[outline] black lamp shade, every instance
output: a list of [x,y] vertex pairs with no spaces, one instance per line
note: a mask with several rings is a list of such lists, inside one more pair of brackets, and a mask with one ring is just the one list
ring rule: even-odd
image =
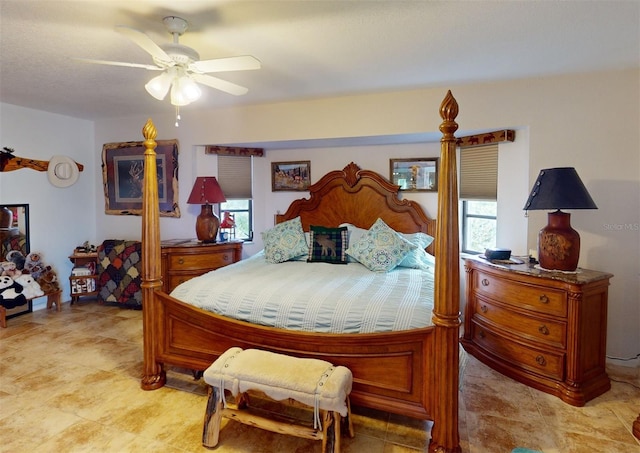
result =
[[570,209],[597,209],[596,205],[573,167],[564,167],[562,168],[554,168],[541,170],[528,198],[523,210],[531,210]]

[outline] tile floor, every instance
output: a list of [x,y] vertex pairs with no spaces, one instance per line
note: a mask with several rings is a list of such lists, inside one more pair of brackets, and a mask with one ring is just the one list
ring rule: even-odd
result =
[[[101,305],[90,299],[72,305],[64,304],[61,312],[42,310],[9,320],[7,329],[0,329],[0,452],[119,452],[209,452],[200,444],[207,391],[201,381],[194,381],[190,374],[174,370],[168,372],[168,385],[161,389],[148,392],[139,389],[142,354],[141,312]],[[515,382],[495,372],[471,357],[467,357],[460,390],[460,434],[462,451],[477,453],[509,453],[518,446],[549,453],[596,452],[640,453],[640,443],[631,435],[631,425],[640,410],[640,384],[636,368],[610,367],[609,373],[614,380],[611,391],[580,408],[572,407],[553,397]],[[343,439],[343,452],[390,453],[427,451],[430,424],[395,415],[354,407],[355,439]],[[226,421],[221,433],[221,443],[215,451],[261,453],[320,452],[320,443],[271,433]]]

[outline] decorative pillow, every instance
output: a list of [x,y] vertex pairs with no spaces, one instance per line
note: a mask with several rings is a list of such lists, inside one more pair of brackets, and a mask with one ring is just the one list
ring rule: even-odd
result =
[[387,225],[382,219],[378,219],[370,229],[362,236],[360,240],[350,245],[346,252],[349,255],[355,258],[370,270],[377,272],[388,272],[397,266],[411,250],[415,249],[416,247]]
[[[348,231],[348,243],[353,244],[359,241],[361,238],[368,230],[361,228],[355,226],[355,225],[348,223],[343,223],[338,226],[341,227],[347,227]],[[348,256],[348,262],[358,262],[358,260],[352,256]]]
[[397,265],[401,267],[416,268],[421,269],[428,265],[428,258],[424,255],[428,255],[424,249],[430,245],[433,242],[434,238],[422,232],[416,233],[400,233],[404,238],[417,247],[408,253],[405,258]]
[[348,244],[348,227],[330,228],[319,226],[310,226],[310,235],[308,255],[308,262],[325,262],[335,264],[347,264],[347,258],[346,251]]
[[264,244],[264,250],[266,261],[273,263],[280,263],[308,253],[308,247],[301,222],[300,217],[295,218],[277,225],[271,229],[264,232],[261,234]]

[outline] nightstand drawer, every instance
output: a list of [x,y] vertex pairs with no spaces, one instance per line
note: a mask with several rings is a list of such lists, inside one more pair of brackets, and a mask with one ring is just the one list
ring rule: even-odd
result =
[[478,294],[486,295],[503,303],[515,306],[520,308],[563,317],[567,316],[567,301],[565,292],[546,287],[540,287],[533,285],[529,285],[503,278],[498,278],[492,274],[479,271],[474,273],[475,279],[474,287]]
[[474,320],[472,323],[473,327],[473,341],[485,350],[497,356],[506,363],[510,363],[513,366],[520,367],[537,374],[547,376],[554,379],[560,380],[564,379],[563,371],[564,369],[564,353],[545,350],[539,350],[513,341],[503,337],[478,323]]
[[509,331],[524,338],[538,342],[543,342],[548,345],[559,348],[566,348],[566,323],[554,321],[516,312],[487,300],[477,297],[474,317],[478,318],[486,324],[492,324],[498,326],[503,330]]
[[179,270],[210,270],[225,266],[234,262],[234,254],[232,250],[208,254],[195,254],[173,255],[169,257],[170,265],[169,263],[170,269],[174,271]]

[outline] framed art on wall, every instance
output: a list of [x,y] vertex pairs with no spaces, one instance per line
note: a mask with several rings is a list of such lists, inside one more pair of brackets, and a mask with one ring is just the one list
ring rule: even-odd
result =
[[307,191],[310,185],[310,161],[293,161],[289,162],[272,162],[272,191]]
[[[103,180],[105,200],[105,213],[113,215],[142,215],[142,193],[144,170],[144,147],[143,142],[123,142],[121,143],[108,143],[103,145],[102,160]],[[167,217],[181,217],[178,202],[178,140],[157,140],[156,156],[160,215]]]
[[400,186],[400,190],[407,191],[437,191],[438,179],[438,158],[411,158],[407,159],[390,159],[390,180],[392,183]]

